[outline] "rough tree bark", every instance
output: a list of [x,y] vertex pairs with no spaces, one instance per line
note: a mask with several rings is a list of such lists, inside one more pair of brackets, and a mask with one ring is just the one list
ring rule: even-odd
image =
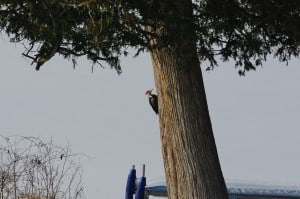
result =
[[[209,115],[205,92],[200,64],[197,55],[196,47],[195,32],[191,26],[187,24],[183,24],[177,28],[178,40],[167,47],[155,49],[151,51],[151,57],[154,68],[155,82],[159,99],[159,115],[162,150],[168,189],[168,195],[170,199],[227,199],[228,197],[226,186],[221,170]],[[179,0],[172,4],[172,7],[183,14],[183,17],[190,17],[192,12],[191,1]],[[158,42],[153,39],[154,44]]]

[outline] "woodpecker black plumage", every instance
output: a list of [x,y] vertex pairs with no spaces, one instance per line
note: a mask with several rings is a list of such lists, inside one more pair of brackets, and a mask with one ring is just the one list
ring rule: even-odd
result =
[[152,95],[152,90],[147,90],[145,94],[146,95],[147,95],[149,99],[149,103],[156,114],[158,114],[158,100],[157,95],[153,94]]

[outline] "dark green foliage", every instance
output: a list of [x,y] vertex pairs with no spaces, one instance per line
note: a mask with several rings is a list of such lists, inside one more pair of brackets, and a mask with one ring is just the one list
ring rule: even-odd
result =
[[272,54],[278,57],[280,61],[288,61],[293,56],[297,57],[299,53],[300,35],[300,1],[284,0],[239,0],[241,1],[229,0],[221,1],[215,0],[211,0],[204,3],[200,0],[198,4],[202,6],[195,5],[195,12],[199,38],[198,42],[199,56],[203,59],[209,59],[211,63],[215,63],[215,55],[219,55],[225,61],[232,57],[235,61],[237,67],[240,67],[239,74],[244,74],[246,71],[255,69],[259,65],[266,60],[268,54]]
[[[94,63],[106,62],[121,73],[119,55],[127,55],[128,46],[136,49],[137,54],[141,51],[155,48],[166,47],[177,40],[182,27],[193,27],[184,31],[188,34],[192,31],[197,31],[197,44],[199,59],[203,62],[208,61],[210,69],[217,65],[216,59],[220,58],[225,61],[233,59],[242,76],[246,71],[253,70],[264,62],[268,55],[273,55],[286,62],[293,56],[298,56],[300,39],[300,1],[288,0],[193,0],[193,15],[185,17],[174,9],[176,1],[143,0],[114,1],[108,0],[43,0],[39,1],[29,0],[8,0],[4,1],[0,0],[0,29],[6,32],[13,42],[23,42],[27,44],[27,48],[23,55],[32,59],[37,69],[57,53],[71,59],[81,56],[85,56]],[[150,42],[149,37],[154,38],[158,41],[155,46]],[[183,26],[183,24],[191,24],[191,26]]]
[[121,72],[119,61],[119,57],[122,53],[126,55],[126,48],[129,46],[139,47],[139,45],[144,43],[143,38],[136,36],[133,31],[129,31],[127,26],[124,26],[120,16],[119,6],[112,4],[108,1],[75,1],[67,0],[63,1],[47,0],[37,1],[27,0],[21,1],[18,0],[14,1],[1,1],[0,17],[1,23],[1,29],[6,32],[13,42],[24,42],[27,47],[23,55],[33,60],[37,69],[57,53],[67,58],[75,58],[81,56],[85,56],[94,63],[101,61],[105,61],[119,72]]

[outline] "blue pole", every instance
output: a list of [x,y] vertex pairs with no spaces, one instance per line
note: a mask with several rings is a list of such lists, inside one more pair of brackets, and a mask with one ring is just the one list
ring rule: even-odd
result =
[[133,195],[135,191],[135,187],[136,173],[135,167],[133,164],[133,166],[129,173],[127,180],[126,188],[125,199],[133,199]]

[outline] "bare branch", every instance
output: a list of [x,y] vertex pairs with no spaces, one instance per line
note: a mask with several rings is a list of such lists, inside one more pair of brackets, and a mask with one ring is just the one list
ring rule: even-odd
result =
[[39,138],[31,137],[8,137],[0,136],[0,199],[16,199],[35,198],[39,199],[43,198],[48,199],[72,199],[83,198],[81,178],[82,167],[79,163],[79,157],[82,155],[72,153],[70,146],[62,147],[56,146],[53,141],[45,142]]

